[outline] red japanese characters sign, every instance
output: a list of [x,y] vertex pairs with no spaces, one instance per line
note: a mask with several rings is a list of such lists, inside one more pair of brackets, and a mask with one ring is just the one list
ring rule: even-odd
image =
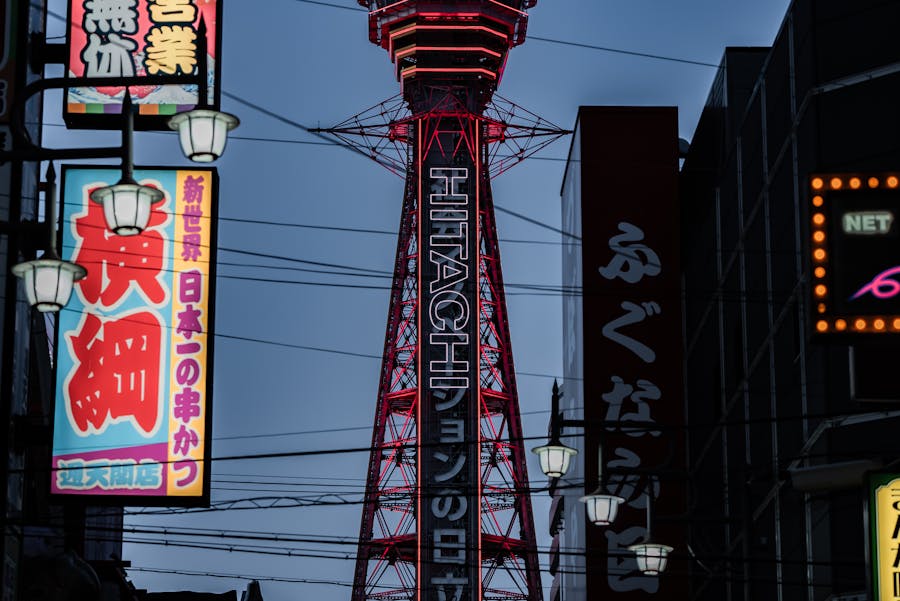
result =
[[[200,67],[201,51],[206,53],[208,91],[207,104],[218,107],[219,90],[218,86],[220,33],[219,27],[221,3],[216,0],[69,0],[69,38],[67,72],[69,77],[112,77],[194,75]],[[71,127],[118,128],[124,89],[120,86],[82,87],[68,89],[64,113],[66,123]],[[166,120],[173,114],[191,109],[197,105],[197,85],[157,86],[148,84],[131,87],[130,91],[138,111],[137,127],[147,129],[167,129]],[[198,30],[201,18],[206,26],[206,49],[202,48]]]
[[117,236],[106,228],[102,207],[88,199],[94,189],[117,181],[119,170],[65,167],[63,174],[64,204],[63,257],[87,267],[88,276],[76,284],[74,297],[60,316],[57,334],[56,393],[51,490],[56,494],[142,497],[141,505],[154,498],[169,504],[200,504],[208,498],[208,461],[211,387],[211,366],[215,248],[215,194],[217,182],[215,169],[172,170],[160,169],[136,170],[135,177],[140,183],[160,188],[165,194],[164,202],[154,205],[147,228],[137,236]]

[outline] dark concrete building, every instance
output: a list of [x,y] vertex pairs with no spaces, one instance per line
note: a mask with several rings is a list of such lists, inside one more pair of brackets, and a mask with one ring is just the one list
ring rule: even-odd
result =
[[[53,381],[52,362],[55,316],[30,309],[18,280],[9,269],[20,261],[33,259],[46,241],[46,230],[39,226],[43,196],[38,163],[13,160],[0,164],[0,284],[3,290],[0,302],[0,420],[6,424],[0,439],[4,460],[0,470],[0,514],[5,528],[0,543],[3,581],[2,600],[96,598],[102,589],[105,599],[119,599],[108,592],[123,587],[119,565],[111,556],[121,557],[122,508],[110,507],[90,507],[80,503],[61,504],[50,497],[50,457]],[[44,68],[38,57],[46,21],[46,3],[0,0],[0,147],[11,151],[14,108],[24,102],[23,89],[40,77]],[[26,103],[20,116],[32,140],[40,141],[41,98],[36,95]]]
[[834,338],[815,337],[825,305],[812,299],[811,282],[825,273],[810,260],[810,175],[817,173],[869,174],[900,171],[900,51],[895,26],[900,20],[900,1],[795,0],[790,7],[772,48],[728,48],[682,168],[680,183],[685,340],[685,404],[687,419],[689,538],[687,547],[690,600],[743,601],[767,599],[816,601],[868,599],[864,473],[873,468],[894,466],[900,455],[900,396],[893,373],[900,354],[895,334]]
[[[654,110],[605,107],[580,111],[563,186],[563,229],[579,237],[564,240],[564,285],[580,292],[564,299],[564,380],[561,407],[566,419],[593,421],[583,433],[569,432],[562,440],[580,451],[567,475],[556,482],[551,516],[551,600],[574,601],[603,596],[644,598],[656,594],[699,601],[850,601],[900,599],[900,568],[882,596],[874,594],[866,509],[869,471],[900,472],[900,382],[893,376],[900,353],[900,306],[887,288],[899,284],[888,274],[900,272],[900,145],[900,50],[894,29],[900,18],[899,1],[795,0],[771,48],[727,48],[681,169],[677,194],[681,221],[649,218],[656,202],[668,206],[665,192],[639,200],[641,186],[666,180],[662,168],[678,142],[672,127],[645,121]],[[682,416],[667,413],[672,383],[653,391],[633,378],[668,381],[665,367],[657,376],[646,359],[618,389],[609,380],[630,352],[608,344],[620,301],[657,301],[663,312],[636,311],[627,331],[634,341],[655,345],[639,328],[671,307],[681,312],[683,348],[665,350],[663,364],[683,363]],[[640,537],[641,486],[661,502],[654,516],[654,533],[676,548],[657,585],[636,573],[627,556],[611,544],[625,535]],[[824,191],[836,197],[842,185],[846,191],[874,189],[886,227],[877,253],[845,253],[852,233],[841,219],[859,213],[849,195],[820,210]],[[622,419],[627,410],[673,441],[670,462],[619,453],[621,430],[608,422]],[[623,514],[605,530],[587,524],[578,498],[596,485],[596,442],[605,445],[606,493],[624,496]],[[674,264],[681,277],[680,294],[620,285],[627,273],[636,287],[657,281],[653,257],[664,275]],[[859,320],[842,314],[863,289],[871,290],[883,286],[867,306],[876,307],[874,317]],[[626,204],[646,208],[626,217],[613,214]],[[900,528],[886,547],[893,558],[900,544]],[[657,468],[660,488],[648,487],[647,475]],[[685,495],[683,505],[665,499],[673,490]],[[812,188],[817,174],[824,174],[821,193]],[[635,149],[634,139],[656,140]]]

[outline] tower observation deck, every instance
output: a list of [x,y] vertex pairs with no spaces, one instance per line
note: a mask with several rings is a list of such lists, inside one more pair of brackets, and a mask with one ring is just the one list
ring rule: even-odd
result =
[[473,103],[472,110],[479,113],[489,101],[502,76],[509,49],[524,42],[528,17],[526,10],[535,4],[537,0],[446,0],[442,2],[409,0],[359,0],[360,4],[369,9],[369,40],[387,50],[394,65],[405,97],[414,113],[419,109],[428,109],[428,94],[422,94],[423,90],[437,86],[450,86],[464,88]]
[[489,146],[505,136],[504,122],[484,116],[501,79],[510,48],[524,42],[528,10],[537,0],[359,0],[369,11],[369,38],[389,53],[410,115],[389,124],[389,139],[405,144],[405,189],[363,510],[351,601],[542,601],[541,584],[490,182]]

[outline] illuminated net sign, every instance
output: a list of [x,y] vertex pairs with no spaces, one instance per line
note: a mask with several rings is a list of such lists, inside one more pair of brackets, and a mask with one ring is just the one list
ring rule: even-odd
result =
[[217,175],[214,169],[136,169],[137,182],[163,190],[166,199],[153,206],[148,227],[137,236],[116,236],[106,228],[102,206],[89,200],[89,194],[98,187],[110,185],[121,177],[118,169],[63,167],[64,221],[62,235],[62,258],[82,264],[89,273],[76,284],[72,300],[60,314],[57,333],[55,398],[51,489],[54,494],[126,497],[123,502],[145,504],[156,499],[167,504],[202,504],[208,500],[210,419]]
[[894,474],[875,473],[870,475],[868,479],[868,542],[870,573],[870,594],[868,598],[874,601],[900,601],[900,569],[896,561],[900,539],[900,475]]
[[[208,105],[218,107],[219,91],[218,85],[220,37],[220,1],[213,0],[69,0],[69,26],[67,76],[72,77],[116,77],[178,75],[193,75],[198,67],[198,28],[201,16],[207,28]],[[120,120],[114,116],[120,114],[125,91],[122,86],[72,88],[67,90],[63,116],[68,126],[98,129],[120,127]],[[136,127],[146,129],[166,129],[166,119],[175,113],[189,110],[197,105],[197,85],[131,86],[131,93],[138,112]]]
[[810,177],[810,253],[812,306],[815,334],[824,337],[895,334],[900,333],[900,227],[896,220],[900,215],[900,181],[895,174],[817,174]]

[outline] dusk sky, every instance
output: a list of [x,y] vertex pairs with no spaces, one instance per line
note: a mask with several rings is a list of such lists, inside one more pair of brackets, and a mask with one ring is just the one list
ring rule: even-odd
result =
[[[222,107],[242,120],[218,165],[220,182],[212,457],[334,450],[330,453],[212,463],[212,511],[180,513],[129,507],[126,526],[138,530],[168,529],[166,533],[126,532],[124,558],[133,564],[128,573],[136,586],[155,592],[171,590],[221,591],[245,588],[247,579],[259,578],[266,601],[298,600],[346,601],[350,596],[368,452],[347,450],[369,447],[402,196],[402,180],[371,160],[324,142],[287,122],[325,128],[399,93],[387,53],[368,41],[367,13],[352,0],[228,0],[223,6]],[[579,105],[678,106],[681,137],[690,140],[715,74],[717,65],[726,46],[764,46],[772,43],[788,5],[787,0],[690,0],[678,3],[652,0],[540,0],[530,12],[528,31],[530,39],[512,51],[498,94],[562,127],[572,129]],[[514,356],[527,449],[545,440],[552,382],[561,372],[561,294],[531,291],[521,285],[560,286],[561,256],[559,193],[570,137],[566,137],[493,181],[494,203],[548,227],[501,212],[497,214]],[[44,138],[48,147],[116,143],[118,136],[65,131],[58,96],[47,95]],[[137,133],[134,160],[142,166],[185,166],[174,134]],[[533,499],[539,550],[548,551],[547,515],[550,499],[544,492]],[[64,36],[65,0],[51,0],[48,37]],[[284,508],[228,509],[227,501],[279,497]],[[532,486],[546,483],[531,452],[529,469]],[[59,66],[48,68],[48,76],[63,75]]]

